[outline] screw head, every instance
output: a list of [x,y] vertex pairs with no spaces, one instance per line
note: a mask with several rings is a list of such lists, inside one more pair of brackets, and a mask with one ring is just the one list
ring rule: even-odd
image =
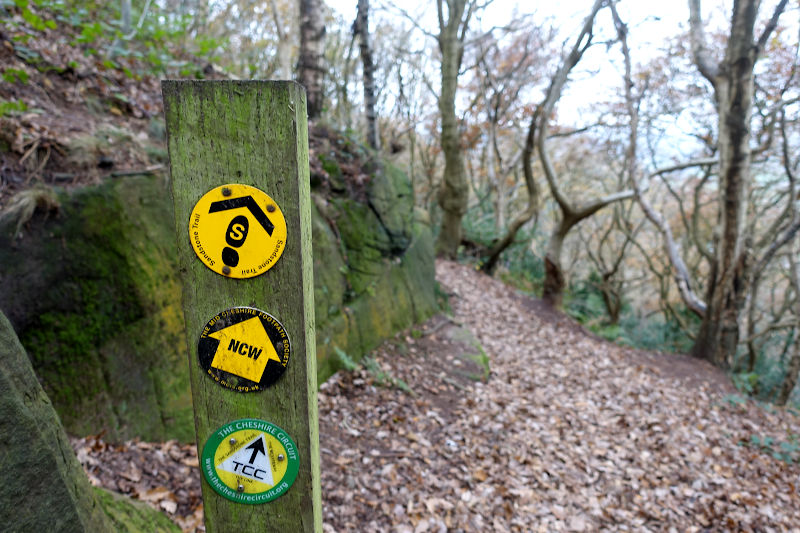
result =
[[283,461],[285,458],[283,454],[279,454],[277,457],[278,462],[279,461]]
[[275,205],[271,204],[268,204],[267,207],[267,211],[271,213],[275,211],[276,209]]
[[228,275],[231,273],[231,270],[229,266],[225,265],[222,269],[223,274]]
[[222,191],[223,196],[230,196],[232,193],[231,189],[227,187],[223,187]]
[[241,493],[242,492],[244,492],[244,486],[240,484],[239,484],[237,488],[237,491]]
[[235,438],[231,438],[229,441],[230,444],[232,445],[236,444],[236,440]]

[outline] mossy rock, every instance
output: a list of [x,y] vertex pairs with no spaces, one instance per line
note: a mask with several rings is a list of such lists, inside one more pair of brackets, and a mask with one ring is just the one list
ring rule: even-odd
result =
[[193,438],[191,399],[184,355],[183,321],[180,306],[181,291],[175,273],[175,240],[168,192],[160,178],[144,177],[115,181],[61,196],[61,214],[55,219],[31,221],[21,238],[13,239],[7,227],[0,236],[1,308],[7,311],[47,392],[69,431],[80,435],[106,430],[111,438],[141,437],[152,440],[176,438],[186,441]]
[[136,503],[121,495],[115,495],[100,489],[92,488],[72,449],[59,419],[49,399],[39,383],[28,358],[9,321],[0,313],[0,436],[3,452],[0,456],[0,467],[3,473],[3,482],[0,486],[0,521],[3,531],[25,533],[33,531],[110,532],[148,533],[153,532],[176,532],[180,529],[164,515],[140,503]]
[[[389,164],[373,172],[364,191],[354,194],[342,185],[329,199],[312,192],[316,206],[312,211],[314,250],[318,378],[321,382],[340,369],[346,369],[357,363],[363,356],[399,331],[428,318],[438,309],[436,300],[433,238],[429,226],[424,222],[426,215],[415,210],[410,182],[404,173]],[[329,164],[328,173],[342,180],[341,172]]]
[[182,530],[166,516],[142,502],[133,500],[125,496],[94,486],[94,495],[112,527],[106,531],[121,533],[178,533]]

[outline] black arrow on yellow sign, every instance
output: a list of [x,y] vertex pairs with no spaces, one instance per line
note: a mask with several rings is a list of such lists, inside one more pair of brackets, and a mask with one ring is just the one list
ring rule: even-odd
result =
[[242,197],[234,198],[213,202],[210,205],[209,213],[219,212],[243,207],[248,209],[271,237],[275,227],[257,203],[250,195]]

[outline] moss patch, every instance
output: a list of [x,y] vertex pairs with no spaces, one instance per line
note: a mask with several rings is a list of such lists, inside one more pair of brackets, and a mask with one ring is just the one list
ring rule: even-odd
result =
[[[341,235],[341,245],[347,258],[344,275],[347,285],[340,311],[324,315],[324,320],[317,314],[317,344],[318,378],[320,382],[344,367],[337,353],[340,349],[356,362],[381,342],[395,333],[429,317],[437,310],[435,282],[433,238],[429,227],[414,219],[410,198],[407,193],[408,181],[403,174],[393,170],[384,175],[384,180],[374,179],[368,192],[376,203],[367,205],[345,197],[336,198],[330,207]],[[314,238],[315,269],[321,267],[326,270],[315,272],[315,281],[332,274],[329,265],[316,263],[317,254],[333,254],[333,242],[325,239],[318,241],[316,232]],[[332,249],[323,253],[322,246],[326,241]]]
[[114,438],[140,437],[160,441],[171,437],[189,440],[193,437],[191,399],[182,353],[185,347],[180,308],[180,289],[175,276],[174,259],[175,255],[174,234],[171,230],[171,206],[162,182],[158,178],[144,177],[109,182],[99,187],[83,189],[72,195],[61,197],[62,215],[55,220],[31,222],[21,240],[12,240],[5,230],[0,245],[11,250],[0,261],[5,276],[0,294],[0,306],[8,311],[32,362],[69,433],[86,434],[104,429]]
[[122,533],[179,533],[181,529],[165,515],[153,509],[143,502],[138,502],[119,494],[114,493],[98,487],[93,487],[94,494],[99,504],[113,526],[115,532]]

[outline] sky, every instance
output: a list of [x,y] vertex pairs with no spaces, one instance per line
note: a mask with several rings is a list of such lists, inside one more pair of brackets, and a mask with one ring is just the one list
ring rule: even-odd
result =
[[[680,32],[688,19],[688,5],[682,2],[644,2],[640,0],[622,0],[617,7],[621,16],[630,28],[629,43],[632,49],[633,62],[641,62],[657,54],[668,38]],[[560,40],[571,44],[570,38],[574,38],[591,6],[593,0],[562,0],[555,2],[519,2],[515,0],[494,0],[480,15],[472,26],[475,30],[478,22],[483,29],[507,24],[515,14],[533,14],[538,21],[550,21],[559,30]],[[588,51],[565,90],[559,106],[559,116],[571,122],[580,122],[580,117],[587,115],[586,102],[596,101],[598,94],[604,91],[610,95],[621,84],[621,73],[615,68],[608,68],[608,56],[603,46]],[[409,14],[416,15],[423,26],[435,33],[436,23],[436,3],[432,0],[405,0],[401,5]],[[325,0],[328,5],[347,20],[354,20],[356,12],[356,0]],[[396,4],[390,0],[371,0],[371,18],[402,18],[382,6]],[[613,25],[606,9],[599,16],[598,25],[603,28],[602,35],[613,38]]]
[[[619,95],[622,82],[622,58],[617,45],[611,48],[599,44],[587,51],[578,66],[574,69],[557,105],[558,120],[561,125],[579,128],[597,121],[597,102],[614,100]],[[634,67],[662,54],[669,41],[687,31],[689,13],[688,0],[652,2],[637,0],[619,0],[617,6],[621,17],[629,29],[628,42]],[[520,2],[516,0],[493,0],[470,27],[474,30],[506,25],[512,18],[521,14],[532,15],[539,24],[549,23],[559,30],[557,41],[571,46],[594,0],[558,0],[554,2]],[[390,19],[395,16],[401,24],[402,18],[393,6],[400,5],[431,33],[436,34],[436,3],[432,0],[372,0],[370,17],[373,21],[377,18]],[[664,123],[671,146],[670,156],[689,150],[697,141],[683,132],[695,128],[687,114],[670,124]],[[707,33],[727,26],[731,0],[703,0],[702,13]],[[603,8],[595,22],[595,42],[612,41],[616,36],[609,11]],[[327,4],[347,20],[354,20],[357,0],[325,0]],[[797,25],[797,8],[791,8],[781,19],[782,24]],[[761,10],[761,19],[765,20],[771,13],[777,0],[765,0]],[[439,76],[432,74],[429,79],[434,80]]]

